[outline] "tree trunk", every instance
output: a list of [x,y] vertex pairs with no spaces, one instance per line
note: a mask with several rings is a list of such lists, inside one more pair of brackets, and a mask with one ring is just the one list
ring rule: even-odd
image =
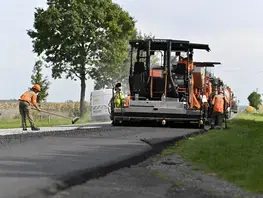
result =
[[85,102],[86,85],[85,79],[85,75],[81,75],[81,79],[80,77],[81,83],[81,87],[80,102],[80,117],[82,118],[84,115],[86,111]]

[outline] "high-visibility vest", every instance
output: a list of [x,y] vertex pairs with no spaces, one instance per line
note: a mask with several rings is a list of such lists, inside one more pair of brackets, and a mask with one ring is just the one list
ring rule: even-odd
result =
[[19,100],[24,101],[25,101],[34,105],[38,104],[37,103],[37,97],[36,93],[30,90],[31,91],[26,91],[25,93],[20,96]]
[[[188,61],[188,69],[189,71],[193,70],[194,66],[192,61]],[[182,64],[186,64],[187,66],[187,59],[183,59],[183,60],[179,62]]]
[[217,94],[219,95],[215,95],[212,101],[212,105],[214,105],[214,106],[213,110],[217,112],[223,113],[224,111],[224,106],[225,102],[229,103],[228,102],[227,98],[223,95],[221,94]]
[[124,106],[125,102],[125,98],[123,94],[121,93],[116,93],[114,100],[115,105],[118,109],[119,108],[122,106]]
[[129,105],[129,101],[130,103],[131,96],[127,96],[125,102],[125,106],[128,107]]

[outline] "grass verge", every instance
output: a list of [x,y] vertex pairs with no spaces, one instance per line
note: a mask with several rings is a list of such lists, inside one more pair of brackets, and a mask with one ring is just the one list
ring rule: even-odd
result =
[[[49,124],[48,119],[44,119],[42,120],[41,121],[39,120],[35,121],[36,126],[44,127],[60,125],[64,125],[71,124],[71,122],[70,120],[62,119],[51,119]],[[0,120],[0,129],[21,128],[21,120],[19,119],[14,119],[10,120]],[[29,122],[27,122],[27,126],[30,127]]]
[[[41,127],[46,127],[62,125],[72,125],[71,120],[69,119],[60,118],[52,117],[49,122],[48,118],[45,118],[41,120],[37,119],[34,119],[35,121],[36,126]],[[0,129],[6,129],[17,128],[21,128],[21,119],[12,119],[8,120],[2,119],[4,120],[0,120]],[[84,115],[84,117],[77,121],[76,124],[84,124],[88,123],[89,119],[89,117],[88,113]],[[27,120],[27,124],[28,128],[30,126],[28,121]]]
[[219,177],[236,184],[247,191],[259,193],[263,193],[263,125],[263,114],[252,114],[242,113],[227,123],[230,128],[222,131],[212,130],[205,134],[192,138],[178,142],[176,146],[171,146],[162,152],[162,155],[178,154],[187,160],[192,161],[193,165],[202,167],[205,172],[213,172]]

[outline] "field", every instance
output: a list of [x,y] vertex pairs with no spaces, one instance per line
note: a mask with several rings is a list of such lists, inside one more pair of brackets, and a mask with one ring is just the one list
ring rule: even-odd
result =
[[263,114],[254,114],[242,113],[229,122],[229,129],[223,130],[224,131],[213,130],[203,135],[179,142],[177,146],[172,146],[163,152],[164,155],[177,154],[181,155],[183,158],[192,162],[197,166],[209,173],[215,173],[220,179],[220,177],[232,182],[249,191],[263,193],[263,185],[262,187],[263,179],[263,135],[262,131],[263,125]]
[[[0,102],[0,128],[17,128],[21,127],[20,120],[20,116],[19,111],[18,102]],[[49,102],[41,104],[41,109],[51,112],[66,116],[73,117],[79,116],[79,102],[74,102],[56,103]],[[33,111],[34,120],[35,120],[37,125],[40,126],[48,126],[59,125],[70,124],[71,122],[70,120],[51,115],[45,114],[47,113],[42,113],[35,111]],[[87,112],[83,119],[82,119],[77,123],[87,123],[89,119],[89,107],[87,102],[86,104],[87,108]]]

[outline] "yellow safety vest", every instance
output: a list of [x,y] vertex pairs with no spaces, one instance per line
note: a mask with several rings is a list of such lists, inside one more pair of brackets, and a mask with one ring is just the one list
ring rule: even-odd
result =
[[122,106],[124,106],[125,102],[125,96],[121,93],[116,93],[114,100],[115,106],[115,107],[120,108]]

